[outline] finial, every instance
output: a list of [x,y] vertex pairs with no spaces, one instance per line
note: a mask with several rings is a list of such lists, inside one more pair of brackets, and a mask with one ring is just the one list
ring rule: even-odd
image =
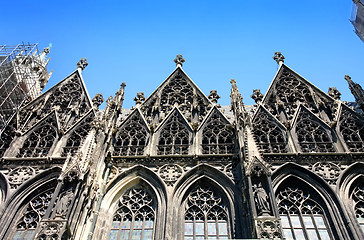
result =
[[104,102],[103,95],[101,94],[95,94],[94,98],[92,99],[93,105],[94,107],[98,109],[100,105]]
[[142,103],[145,99],[144,94],[143,92],[138,92],[136,98],[135,96],[134,100],[136,103],[136,105],[138,105]]
[[251,96],[252,99],[257,103],[261,102],[263,98],[264,95],[260,92],[260,89],[255,89],[254,88],[253,93]]
[[45,47],[47,48],[44,48],[42,52],[46,54],[46,55],[50,53],[50,47]]
[[345,75],[344,79],[348,81],[348,82],[352,81],[350,76],[349,75]]
[[280,62],[284,63],[284,60],[285,58],[281,52],[275,52],[275,54],[273,58],[277,63],[278,64],[282,63]]
[[217,104],[217,102],[220,97],[217,93],[217,90],[211,90],[209,95],[208,97],[211,101],[212,102],[216,104]]
[[185,60],[181,54],[180,54],[178,55],[177,55],[174,61],[176,64],[176,66],[180,65],[182,68],[184,61],[185,63]]
[[86,58],[81,58],[79,62],[77,64],[77,68],[79,68],[83,71],[86,67],[87,65],[88,67],[88,63]]
[[329,87],[328,92],[329,96],[333,97],[335,100],[340,100],[341,93],[338,91],[336,87]]

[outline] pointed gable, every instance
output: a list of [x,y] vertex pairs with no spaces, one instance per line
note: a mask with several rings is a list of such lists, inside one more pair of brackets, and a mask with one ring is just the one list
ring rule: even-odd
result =
[[255,140],[260,149],[261,150],[266,153],[284,153],[288,151],[288,138],[286,130],[277,119],[273,116],[260,104],[252,120],[252,125],[254,137]]
[[157,155],[185,155],[189,153],[189,147],[192,140],[192,130],[188,123],[181,113],[177,108],[174,108],[171,113],[167,117],[156,131],[156,136],[158,136]]
[[158,122],[161,122],[176,105],[179,109],[190,123],[193,117],[193,111],[195,111],[198,116],[205,116],[208,110],[208,106],[212,104],[208,99],[180,67],[177,67],[173,72],[151,95],[143,104],[141,108],[142,111],[149,123],[151,123],[151,119],[157,115],[159,116]]
[[200,127],[199,131],[202,136],[202,140],[201,145],[203,154],[233,154],[234,138],[233,127],[223,114],[218,110],[215,105],[211,110],[206,118]]
[[299,104],[303,104],[314,113],[318,113],[322,108],[331,118],[331,113],[330,109],[334,101],[331,97],[322,91],[302,77],[284,64],[283,63],[280,67],[263,100],[263,104],[273,115],[277,117],[284,112],[288,120],[292,118]]
[[91,103],[80,72],[77,70],[62,81],[22,108],[20,110],[18,116],[18,125],[20,131],[24,132],[33,126],[41,119],[48,115],[51,111],[56,110],[59,118],[60,127],[66,132],[75,123],[85,115],[92,107]]
[[115,136],[113,145],[114,149],[113,156],[130,156],[143,155],[146,147],[149,136],[149,129],[143,117],[138,108],[136,108],[125,120],[120,126],[117,130],[116,136]]
[[297,140],[302,152],[336,152],[333,142],[333,133],[330,127],[328,126],[317,117],[305,107],[302,105],[300,105],[294,120],[293,126],[293,130]]
[[338,127],[337,132],[339,132],[343,138],[347,146],[351,152],[364,152],[364,119],[356,113],[349,108],[343,104],[341,104],[339,116]]
[[29,131],[23,144],[22,148],[20,148],[17,157],[45,157],[49,155],[54,144],[58,137],[59,126],[58,128],[56,113],[53,111],[49,115],[39,122],[31,129]]
[[62,156],[67,156],[68,153],[75,154],[90,131],[92,126],[92,122],[95,116],[95,112],[91,109],[85,116],[76,123],[75,123],[73,127],[69,129],[65,136],[67,136],[67,140],[66,144],[63,149]]

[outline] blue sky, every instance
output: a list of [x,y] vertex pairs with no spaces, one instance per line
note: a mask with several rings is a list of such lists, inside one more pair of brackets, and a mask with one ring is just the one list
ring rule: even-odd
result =
[[86,57],[89,63],[83,74],[91,98],[97,93],[102,93],[106,99],[117,91],[122,81],[127,83],[124,107],[129,108],[134,104],[133,100],[137,92],[144,92],[148,97],[176,67],[173,61],[177,54],[182,54],[186,60],[183,68],[206,95],[211,90],[216,88],[221,97],[219,104],[230,105],[230,78],[235,79],[247,105],[254,103],[250,97],[252,90],[258,88],[265,93],[277,69],[277,65],[272,58],[275,51],[281,51],[286,58],[286,64],[327,93],[328,87],[336,86],[342,94],[342,100],[354,101],[344,78],[345,73],[364,87],[364,45],[355,34],[349,20],[352,9],[352,0],[337,1],[320,0],[290,1],[286,0],[266,1],[196,1],[154,1],[5,1],[1,4],[3,22],[0,36],[1,44],[15,45],[21,42],[39,43],[40,50],[52,43],[49,68],[54,71],[46,90],[73,72],[79,59]]

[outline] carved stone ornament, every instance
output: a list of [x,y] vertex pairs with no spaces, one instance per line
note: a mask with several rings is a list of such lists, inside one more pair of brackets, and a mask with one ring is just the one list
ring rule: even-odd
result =
[[216,104],[218,100],[220,97],[217,93],[217,90],[211,90],[209,95],[208,97],[211,101],[212,102]]
[[79,68],[83,71],[88,65],[87,59],[85,58],[81,58],[79,62],[77,64],[77,68]]
[[176,66],[180,65],[182,68],[184,61],[185,63],[185,60],[181,54],[180,54],[178,55],[177,55],[174,61],[176,64]]
[[275,56],[274,54],[273,58],[277,63],[278,65],[280,62],[284,62],[284,60],[285,58],[281,52],[275,52]]
[[341,172],[341,171],[340,167],[336,164],[328,162],[319,162],[317,163],[316,163],[311,167],[312,171],[313,171],[324,179],[330,184],[335,184],[335,183],[339,176]]
[[253,192],[254,200],[256,207],[258,216],[259,215],[269,215],[271,211],[270,203],[269,202],[269,197],[267,193],[260,182],[258,184],[254,184],[253,187]]
[[56,240],[61,239],[62,236],[64,231],[65,231],[66,222],[64,221],[42,221],[41,224],[41,230],[36,238],[36,240]]
[[145,99],[144,92],[138,92],[136,98],[135,96],[134,100],[136,103],[137,104],[141,104]]
[[263,219],[261,220],[256,220],[257,234],[259,239],[282,239],[282,235],[280,225],[280,221],[277,219]]
[[65,218],[67,214],[73,199],[74,195],[72,188],[71,188],[62,194],[57,203],[55,209],[56,217]]
[[92,100],[94,107],[98,109],[100,105],[104,102],[104,99],[102,94],[96,94]]
[[15,189],[20,185],[29,179],[37,173],[37,170],[31,167],[21,166],[23,167],[18,167],[11,170],[10,171],[7,175],[8,179],[11,189]]
[[260,89],[255,89],[254,88],[253,93],[251,96],[252,99],[257,103],[261,102],[263,98],[264,95],[260,92]]
[[329,87],[328,92],[329,96],[333,97],[335,100],[340,100],[341,93],[338,91],[336,87]]
[[179,165],[175,164],[166,164],[160,168],[158,172],[160,177],[162,178],[167,185],[168,186],[172,186],[178,179],[182,174],[183,172],[183,170]]

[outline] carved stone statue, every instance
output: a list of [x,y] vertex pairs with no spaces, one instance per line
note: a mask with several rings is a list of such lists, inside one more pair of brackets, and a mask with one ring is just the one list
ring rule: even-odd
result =
[[253,190],[254,200],[258,211],[258,215],[271,212],[270,211],[269,198],[264,188],[263,188],[261,183],[257,184],[259,185],[255,184],[253,186]]
[[58,202],[56,206],[56,216],[65,217],[67,213],[73,198],[73,194],[74,196],[72,189],[68,189],[63,195]]

